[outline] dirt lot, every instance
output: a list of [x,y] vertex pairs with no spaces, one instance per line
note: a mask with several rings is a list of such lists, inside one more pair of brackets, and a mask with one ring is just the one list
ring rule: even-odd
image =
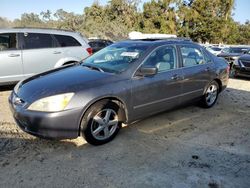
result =
[[191,106],[160,114],[124,128],[113,142],[102,146],[96,147],[86,144],[84,140],[80,138],[74,140],[54,141],[41,140],[22,132],[14,123],[9,110],[7,101],[10,91],[1,87],[0,97],[0,187],[128,187],[176,187],[180,188],[191,187],[208,187],[212,188],[221,187],[250,187],[250,80],[231,79],[228,88],[221,95],[215,107],[211,109],[202,109],[196,106]]

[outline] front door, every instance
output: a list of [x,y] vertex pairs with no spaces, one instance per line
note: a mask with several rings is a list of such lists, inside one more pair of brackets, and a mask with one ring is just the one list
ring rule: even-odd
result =
[[152,52],[142,65],[143,66],[154,66],[158,68],[158,72],[155,76],[139,77],[134,77],[132,81],[132,95],[133,117],[140,118],[171,108],[178,105],[180,101],[181,91],[182,70],[178,68],[178,62],[176,48],[170,45],[166,45],[158,48]]

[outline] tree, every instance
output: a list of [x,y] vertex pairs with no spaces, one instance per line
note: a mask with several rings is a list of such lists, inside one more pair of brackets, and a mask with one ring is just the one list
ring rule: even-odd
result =
[[7,18],[0,17],[0,28],[7,28],[12,26],[12,25],[11,21],[7,20]]
[[80,15],[75,14],[72,12],[67,12],[62,9],[58,9],[54,15],[56,19],[57,17],[56,26],[57,28],[62,29],[66,29],[76,31],[80,30],[80,26],[82,25],[83,21],[83,17]]
[[45,22],[48,22],[52,20],[52,12],[49,10],[45,11],[42,11],[40,14]]
[[183,1],[179,3],[178,17],[180,18],[179,23],[179,30],[181,35],[191,37],[193,40],[201,42],[222,43],[226,42],[229,34],[229,30],[232,25],[231,20],[231,14],[234,4],[234,0],[194,0],[190,1]]
[[21,15],[21,19],[18,19],[14,20],[14,25],[18,27],[46,27],[46,26],[42,20],[40,18],[38,14],[32,13],[25,13]]
[[134,30],[137,26],[137,12],[136,1],[130,0],[131,1],[123,0],[110,0],[106,6],[102,6],[97,2],[93,3],[93,5],[84,9],[84,22],[82,26],[81,31],[85,31],[89,36],[96,36],[102,38],[107,38],[111,39],[116,40],[127,38],[129,31]]
[[31,13],[26,13],[22,14],[21,18],[13,21],[0,17],[0,28],[13,27],[43,27],[50,28],[67,29],[80,32],[88,37],[92,36],[117,40],[126,39],[129,32],[135,30],[147,33],[166,33],[177,34],[178,36],[189,37],[194,41],[216,43],[239,44],[250,44],[250,21],[243,24],[235,22],[232,17],[232,11],[234,7],[234,0],[152,0],[143,4],[143,11],[138,10],[138,4],[141,0],[109,0],[107,4],[102,6],[95,0],[92,6],[84,8],[83,14],[76,14],[72,12],[67,12],[62,9],[57,10],[54,14],[49,10],[43,11],[39,14]]
[[176,17],[174,4],[177,1],[173,0],[159,0],[157,1],[153,0],[150,2],[144,3],[142,16],[140,18],[139,24],[141,31],[142,31],[150,33],[166,33],[175,34],[177,33],[177,29],[176,27],[177,23],[177,19]]

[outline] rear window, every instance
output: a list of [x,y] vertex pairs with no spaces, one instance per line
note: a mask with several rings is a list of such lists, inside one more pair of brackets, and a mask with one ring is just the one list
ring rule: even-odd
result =
[[53,39],[50,34],[33,33],[24,33],[24,49],[33,49],[46,48],[50,48],[54,47],[54,43]]
[[0,34],[0,51],[10,50],[14,50],[17,49],[17,38],[15,33],[7,33],[3,34]]
[[54,35],[54,36],[58,42],[61,48],[62,47],[68,47],[77,46],[81,46],[81,44],[74,38],[70,36],[60,35]]
[[99,47],[103,48],[107,46],[104,42],[91,41],[93,42],[89,42],[89,45],[92,47],[97,47],[98,48]]

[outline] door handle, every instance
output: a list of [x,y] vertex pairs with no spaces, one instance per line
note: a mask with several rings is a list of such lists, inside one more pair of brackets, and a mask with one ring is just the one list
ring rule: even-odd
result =
[[61,54],[61,52],[59,51],[54,51],[53,54]]
[[7,56],[12,57],[19,57],[21,55],[19,54],[10,54]]
[[174,80],[178,80],[180,77],[176,74],[172,76],[171,79]]

